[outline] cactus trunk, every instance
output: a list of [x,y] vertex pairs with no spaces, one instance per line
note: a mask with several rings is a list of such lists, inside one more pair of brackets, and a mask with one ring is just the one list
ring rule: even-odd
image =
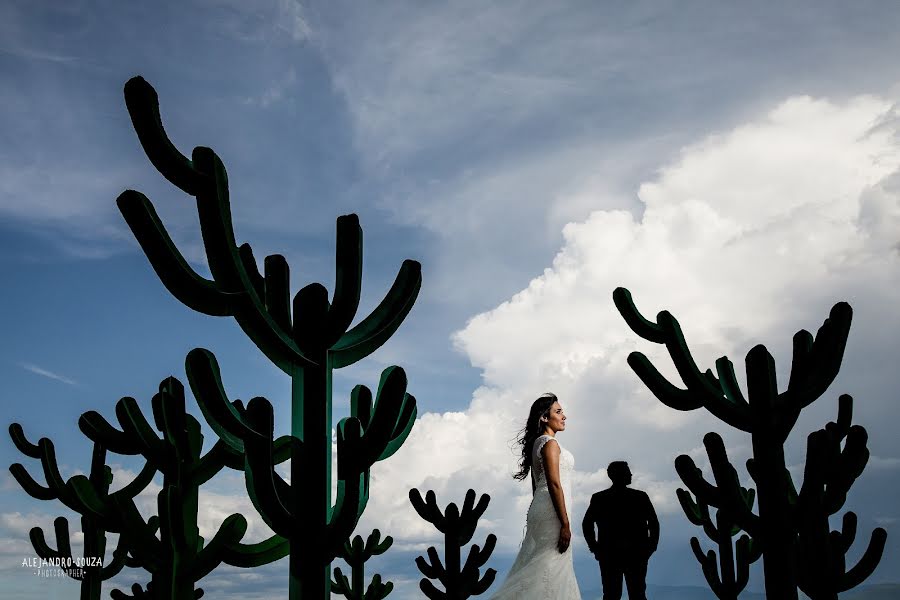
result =
[[[774,600],[797,600],[794,527],[791,521],[786,477],[760,477],[757,483],[757,494],[761,527],[760,537],[763,545],[763,565],[765,577],[767,598]],[[752,439],[753,454],[761,472],[769,474],[778,473],[787,473],[786,468],[783,447],[780,443],[775,443],[771,435],[753,432]]]
[[332,461],[331,371],[325,351],[320,356],[312,357],[317,366],[294,367],[292,374],[292,435],[302,441],[302,451],[299,457],[292,454],[291,465],[291,509],[304,517],[295,520],[295,529],[291,537],[289,600],[330,600],[331,560],[325,554],[331,509]]

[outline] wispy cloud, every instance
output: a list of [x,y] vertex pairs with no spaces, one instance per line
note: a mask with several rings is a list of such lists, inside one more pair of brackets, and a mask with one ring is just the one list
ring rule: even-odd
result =
[[37,375],[51,379],[73,386],[78,386],[79,384],[74,380],[59,374],[53,372],[31,363],[19,363],[19,366],[24,369]]
[[21,46],[15,47],[0,47],[0,53],[22,58],[35,60],[46,61],[57,63],[71,63],[75,61],[77,57],[47,52],[43,51]]

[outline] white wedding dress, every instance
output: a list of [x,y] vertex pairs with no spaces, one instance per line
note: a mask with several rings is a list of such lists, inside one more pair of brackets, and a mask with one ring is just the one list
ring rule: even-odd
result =
[[[492,596],[490,600],[580,600],[581,596],[574,572],[571,544],[565,552],[560,553],[557,546],[561,527],[547,485],[541,451],[547,442],[556,438],[543,434],[534,442],[532,450],[532,474],[535,484],[533,498],[527,514],[526,533],[517,557],[500,589]],[[567,513],[571,522],[573,518],[571,506],[572,490],[571,486],[574,469],[574,456],[560,445],[560,477],[565,499]]]

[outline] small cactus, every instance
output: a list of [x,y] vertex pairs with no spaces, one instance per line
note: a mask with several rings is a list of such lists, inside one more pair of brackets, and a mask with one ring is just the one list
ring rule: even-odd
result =
[[334,568],[334,579],[332,583],[332,590],[336,593],[341,594],[349,600],[382,600],[388,596],[393,589],[393,582],[382,582],[380,574],[375,574],[369,586],[365,589],[365,563],[373,556],[382,554],[388,550],[394,541],[390,535],[380,541],[381,532],[376,528],[365,541],[358,535],[344,544],[341,556],[351,568],[351,580],[344,575],[339,567]]
[[[746,534],[741,535],[735,543],[732,538],[743,530],[735,525],[727,510],[717,509],[714,521],[710,513],[709,505],[698,497],[695,501],[689,491],[679,488],[676,493],[680,503],[688,519],[695,525],[702,527],[707,536],[719,546],[718,563],[716,552],[712,549],[704,553],[697,537],[691,537],[690,545],[700,565],[711,590],[721,600],[737,600],[749,581],[749,566],[761,557],[761,545]],[[747,509],[753,509],[755,490],[740,487],[741,496]]]
[[[443,512],[438,508],[434,491],[427,491],[424,501],[419,490],[413,488],[409,493],[410,500],[417,513],[445,535],[445,563],[442,563],[436,549],[432,546],[427,549],[428,560],[421,556],[416,558],[416,564],[425,577],[420,582],[420,588],[430,600],[464,600],[472,596],[484,593],[492,584],[497,574],[496,570],[489,568],[481,576],[480,568],[485,565],[497,542],[495,534],[489,534],[483,548],[475,544],[471,546],[465,563],[461,565],[461,548],[472,539],[479,519],[484,514],[491,497],[484,493],[475,505],[475,490],[468,489],[461,512],[455,503],[450,503]],[[439,580],[446,588],[443,592],[432,583],[433,579]]]
[[[47,486],[41,485],[33,479],[23,465],[16,463],[10,466],[10,472],[27,493],[36,499],[45,500],[58,499],[67,507],[81,514],[81,524],[84,537],[84,559],[94,558],[105,559],[106,545],[106,533],[112,531],[103,520],[89,511],[82,510],[82,505],[74,491],[73,482],[80,481],[82,486],[90,489],[95,497],[104,501],[130,500],[142,491],[152,480],[157,470],[147,463],[134,480],[113,494],[108,492],[113,478],[110,467],[105,464],[107,447],[99,442],[94,442],[91,467],[88,477],[77,475],[64,482],[59,472],[54,445],[48,438],[41,438],[36,445],[28,441],[21,426],[14,422],[9,428],[10,435],[17,448],[25,455],[41,461]],[[129,541],[127,536],[120,535],[112,560],[105,564],[92,565],[90,560],[84,567],[66,570],[69,576],[81,582],[80,600],[98,600],[101,596],[102,583],[118,574],[124,565]],[[32,527],[29,537],[38,556],[45,559],[73,559],[70,543],[69,523],[65,517],[58,517],[54,522],[56,550],[49,545],[41,527]]]

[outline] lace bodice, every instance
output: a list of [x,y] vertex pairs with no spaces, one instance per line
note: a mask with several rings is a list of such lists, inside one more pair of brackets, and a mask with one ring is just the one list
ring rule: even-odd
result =
[[[537,438],[534,443],[532,449],[532,473],[535,483],[535,488],[546,488],[547,484],[545,471],[541,453],[544,446],[549,440],[556,440],[557,445],[560,442],[553,437],[548,435],[542,435]],[[560,478],[564,488],[567,488],[574,470],[574,456],[559,444],[560,452]]]

